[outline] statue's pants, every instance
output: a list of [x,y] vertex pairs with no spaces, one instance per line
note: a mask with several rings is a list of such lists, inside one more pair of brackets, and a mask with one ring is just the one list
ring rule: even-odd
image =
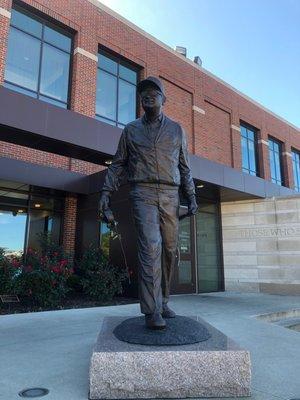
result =
[[178,235],[179,197],[178,188],[172,187],[165,185],[152,184],[148,186],[137,185],[133,186],[130,192],[130,196],[137,235],[138,245],[139,279],[139,292],[141,311],[144,315],[162,311],[163,304],[167,303],[169,299],[170,285],[172,274],[176,260],[176,252],[178,241]]

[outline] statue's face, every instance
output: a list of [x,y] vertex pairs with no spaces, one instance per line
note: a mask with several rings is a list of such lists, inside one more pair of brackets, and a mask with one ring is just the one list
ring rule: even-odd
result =
[[161,92],[153,87],[148,86],[150,87],[145,88],[140,94],[141,98],[142,106],[145,111],[145,112],[158,110],[162,107],[163,103],[163,96]]

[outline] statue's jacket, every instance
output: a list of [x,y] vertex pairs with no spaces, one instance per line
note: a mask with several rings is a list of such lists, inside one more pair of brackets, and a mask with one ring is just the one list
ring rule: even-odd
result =
[[116,153],[110,166],[109,166],[102,190],[105,191],[115,191],[119,187],[121,178],[125,171],[128,182],[135,183],[157,183],[175,186],[181,186],[184,194],[188,197],[195,193],[195,188],[190,169],[188,155],[186,135],[183,128],[179,124],[163,114],[160,128],[155,138],[151,138],[148,133],[147,129],[142,117],[126,125],[122,132]]

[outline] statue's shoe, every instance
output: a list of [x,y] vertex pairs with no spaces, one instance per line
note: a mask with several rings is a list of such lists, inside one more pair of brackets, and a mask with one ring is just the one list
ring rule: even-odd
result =
[[151,314],[146,314],[145,317],[146,327],[150,329],[156,330],[160,330],[165,329],[166,325],[166,323],[161,314],[159,313],[155,313]]
[[163,318],[174,318],[176,317],[176,313],[168,307],[167,303],[166,305],[163,305],[163,309],[162,314],[161,314]]

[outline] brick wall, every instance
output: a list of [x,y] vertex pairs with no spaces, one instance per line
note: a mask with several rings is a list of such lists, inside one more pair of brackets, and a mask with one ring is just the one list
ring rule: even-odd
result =
[[204,128],[201,134],[204,146],[201,155],[212,160],[229,166],[233,166],[231,149],[232,148],[230,129],[230,116],[229,112],[223,109],[218,106],[208,102],[205,102],[205,111]]
[[[259,129],[259,139],[267,141],[269,134],[284,142],[284,153],[291,153],[291,146],[300,149],[300,136],[297,130],[251,102],[218,80],[191,65],[150,39],[108,13],[98,8],[88,0],[66,0],[62,2],[58,0],[25,0],[21,3],[30,6],[47,16],[74,30],[74,48],[81,48],[93,56],[97,55],[98,45],[105,46],[141,67],[141,77],[152,74],[160,76],[164,81],[168,99],[164,111],[172,118],[179,121],[187,131],[190,151],[194,153],[239,169],[241,165],[240,144],[240,132],[231,128],[232,124],[239,126],[241,119]],[[95,107],[97,62],[92,58],[77,52],[73,57],[71,97],[70,109],[94,118]],[[65,168],[88,174],[99,170],[98,166],[71,159],[67,163],[65,157],[59,157],[49,154],[45,158],[45,152],[34,151],[33,162]],[[0,44],[0,83],[3,79],[9,19],[0,14],[1,27]],[[267,146],[261,141],[259,147],[261,176],[268,180],[270,175]],[[25,150],[20,153],[20,147],[0,143],[1,154],[28,159],[28,155]],[[284,154],[284,160],[286,185],[293,187],[292,165],[289,154]],[[9,11],[11,7],[11,0],[0,0],[0,7]],[[206,112],[206,114],[192,111],[193,104]]]
[[[148,35],[139,32],[127,23],[122,22],[109,13],[97,7],[88,0],[25,0],[20,3],[32,7],[37,11],[74,31],[74,46],[77,50],[73,56],[73,65],[71,77],[71,94],[70,109],[93,118],[95,114],[97,63],[96,58],[99,44],[119,54],[141,68],[141,78],[150,75],[160,76],[165,83],[167,99],[165,110],[166,114],[180,122],[187,132],[189,143],[189,150],[193,153],[227,165],[239,169],[241,165],[240,133],[238,129],[241,120],[258,128],[259,145],[258,143],[260,173],[263,178],[270,179],[268,152],[266,143],[269,134],[284,143],[283,152],[286,185],[293,188],[293,179],[291,158],[289,154],[292,147],[300,150],[300,138],[299,131],[239,94],[225,84],[187,62],[181,57],[152,40]],[[0,142],[0,154],[28,161],[88,174],[102,170],[101,166],[40,151],[28,149],[24,147]],[[0,0],[0,56],[0,85],[3,81],[9,24],[7,14],[11,9],[11,0]]]
[[167,94],[167,100],[164,107],[164,112],[168,115],[172,116],[176,115],[176,118],[172,117],[178,121],[183,127],[187,135],[189,148],[189,152],[194,152],[194,137],[193,132],[192,109],[192,93],[191,93],[185,89],[174,84],[165,79],[161,78],[163,83]]

